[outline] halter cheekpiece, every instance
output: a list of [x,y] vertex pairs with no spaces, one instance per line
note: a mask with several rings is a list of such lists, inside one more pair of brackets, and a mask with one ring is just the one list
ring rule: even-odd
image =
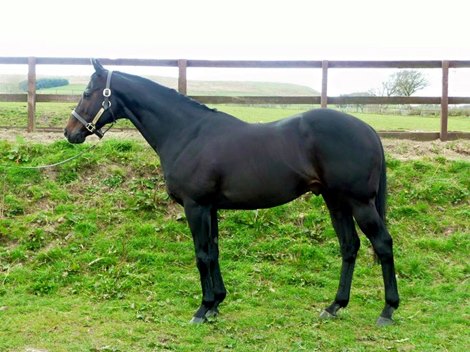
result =
[[113,71],[109,70],[107,74],[106,86],[103,90],[103,95],[104,99],[101,105],[102,105],[100,109],[96,114],[92,121],[90,122],[87,121],[74,110],[72,110],[72,114],[77,120],[83,124],[88,131],[96,135],[101,139],[104,135],[101,129],[96,129],[96,125],[103,113],[111,107],[111,102],[109,99],[112,93],[110,87],[111,79]]

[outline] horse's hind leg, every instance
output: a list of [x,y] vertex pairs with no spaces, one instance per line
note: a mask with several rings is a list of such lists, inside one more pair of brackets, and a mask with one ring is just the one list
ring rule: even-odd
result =
[[215,302],[211,309],[206,313],[206,317],[216,316],[219,313],[218,308],[219,304],[222,303],[226,296],[226,291],[220,269],[219,261],[218,234],[218,228],[217,209],[213,208],[211,211],[211,224],[210,233],[211,239],[210,243],[212,244],[210,249],[212,253],[212,257],[214,258],[213,263],[210,268],[210,273],[212,280],[213,285]]
[[361,229],[371,242],[381,264],[385,290],[385,306],[380,316],[377,321],[377,325],[388,325],[393,323],[392,316],[394,310],[398,308],[399,302],[399,298],[395,273],[393,254],[393,248],[392,239],[383,221],[377,211],[374,202],[362,203],[358,202],[353,204],[353,215]]
[[322,318],[335,317],[338,310],[347,306],[349,302],[351,285],[356,258],[360,245],[360,241],[356,232],[351,209],[349,204],[341,201],[337,196],[329,194],[322,194],[330,211],[330,216],[340,244],[342,259],[342,265],[339,286],[335,299],[332,304],[323,311],[321,315]]

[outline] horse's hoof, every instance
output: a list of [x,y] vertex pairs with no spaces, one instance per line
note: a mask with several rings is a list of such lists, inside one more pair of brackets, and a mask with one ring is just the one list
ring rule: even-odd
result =
[[376,325],[380,327],[393,325],[394,323],[394,321],[390,318],[388,318],[380,316],[377,320],[376,323]]
[[326,310],[323,310],[321,314],[320,315],[320,319],[331,319],[336,318],[336,315],[331,314],[331,313]]
[[219,312],[217,309],[213,309],[209,310],[205,315],[205,318],[213,318],[217,316],[218,316]]
[[190,324],[202,324],[208,321],[207,320],[205,317],[194,317],[190,320]]

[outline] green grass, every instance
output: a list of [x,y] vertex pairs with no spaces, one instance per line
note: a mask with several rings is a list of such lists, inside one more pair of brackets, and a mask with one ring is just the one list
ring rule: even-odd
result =
[[[71,111],[78,105],[74,103],[36,103],[36,123],[37,127],[64,127],[71,114]],[[26,129],[28,117],[27,112],[27,103],[12,103],[0,102],[0,126],[6,126],[23,127]]]
[[[379,131],[440,131],[440,117],[432,116],[409,116],[387,115],[371,113],[350,113],[363,120]],[[304,106],[289,106],[285,108],[277,107],[253,107],[229,105],[223,105],[219,106],[213,106],[223,111],[249,122],[268,122],[273,121],[303,112],[314,107]],[[458,116],[449,117],[448,128],[449,131],[470,131],[470,117]]]
[[37,90],[38,95],[39,94],[58,94],[77,95],[81,95],[84,90],[85,90],[86,86],[86,84],[77,83],[73,83],[68,85],[59,87],[47,88]]
[[[375,327],[375,321],[383,305],[383,292],[380,268],[372,263],[368,242],[363,239],[354,279],[350,306],[334,321],[319,321],[318,314],[334,297],[338,282],[340,259],[337,241],[329,221],[327,209],[320,198],[308,195],[281,207],[257,211],[222,211],[220,223],[221,266],[229,293],[217,321],[199,327],[187,324],[200,300],[200,290],[191,237],[181,208],[167,198],[158,159],[148,147],[137,142],[106,140],[90,153],[56,169],[43,171],[0,169],[0,351],[23,351],[28,347],[55,351],[331,351],[465,351],[469,345],[468,325],[470,293],[468,289],[469,267],[468,263],[470,224],[469,220],[470,164],[464,161],[451,161],[441,157],[411,161],[388,160],[389,182],[389,228],[394,238],[397,272],[402,305],[395,315],[396,325],[386,328]],[[59,142],[48,145],[27,144],[20,140],[16,143],[0,142],[0,164],[26,165],[55,162],[75,154],[87,147]]]
[[[440,131],[440,118],[433,116],[404,116],[358,113],[352,114],[365,121],[379,131]],[[303,112],[314,107],[303,105],[298,106],[292,105],[284,107],[267,107],[232,105],[213,105],[213,107],[233,115],[243,120],[250,122],[268,122],[280,119]],[[38,127],[64,127],[70,115],[71,111],[77,104],[65,103],[38,103],[36,108],[37,124]],[[27,123],[27,107],[26,103],[10,103],[0,102],[0,126],[9,126],[26,127]],[[470,131],[470,117],[458,116],[449,117],[448,128],[449,131]],[[120,123],[121,127],[130,125]]]

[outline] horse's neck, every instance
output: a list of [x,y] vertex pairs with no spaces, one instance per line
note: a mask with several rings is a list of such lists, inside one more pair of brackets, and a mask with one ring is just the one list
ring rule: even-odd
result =
[[123,115],[130,120],[140,132],[147,141],[156,151],[162,158],[172,151],[177,140],[180,145],[185,141],[178,140],[176,136],[180,135],[182,130],[186,129],[201,119],[203,114],[200,113],[199,109],[191,109],[189,100],[181,96],[176,92],[164,87],[157,85],[148,85],[142,86],[142,82],[127,79],[119,93],[124,107]]

